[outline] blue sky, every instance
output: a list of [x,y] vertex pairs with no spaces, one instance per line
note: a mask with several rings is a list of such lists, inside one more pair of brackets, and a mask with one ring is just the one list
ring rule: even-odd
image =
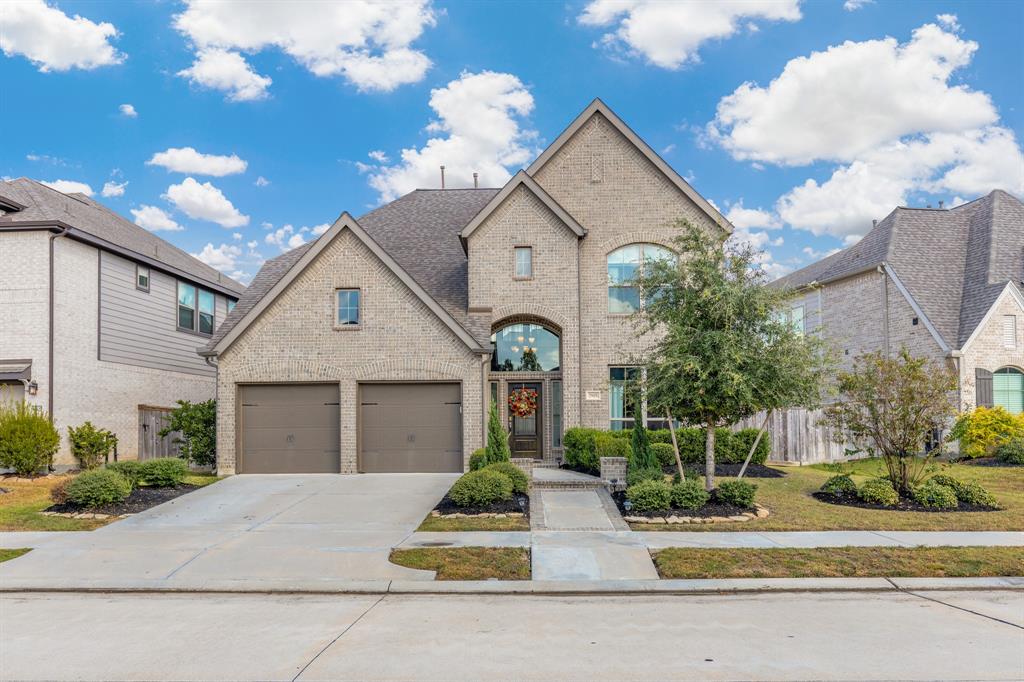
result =
[[288,11],[273,2],[52,2],[17,0],[0,5],[0,128],[6,132],[0,177],[28,176],[72,190],[83,182],[98,200],[244,282],[263,260],[308,239],[345,209],[356,215],[417,186],[437,187],[437,163],[446,163],[452,184],[465,185],[476,170],[486,185],[500,185],[556,136],[591,99],[599,95],[700,192],[734,220],[741,237],[766,250],[764,265],[773,276],[800,267],[858,238],[895,206],[962,202],[999,188],[1024,195],[1024,47],[1024,2],[751,1],[730,3],[567,2],[411,2],[383,7],[374,2],[290,4]]

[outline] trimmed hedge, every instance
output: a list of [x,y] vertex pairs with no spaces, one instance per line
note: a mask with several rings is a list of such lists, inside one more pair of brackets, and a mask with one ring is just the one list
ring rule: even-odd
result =
[[144,461],[141,466],[141,478],[149,485],[155,487],[171,487],[181,484],[190,471],[184,459],[173,457],[163,457]]
[[1024,465],[1024,438],[1016,438],[998,446],[994,452],[995,456],[1001,461],[1007,464],[1020,465]]
[[741,479],[721,482],[716,490],[716,496],[719,501],[739,507],[747,508],[752,507],[757,487],[756,485]]
[[455,504],[461,507],[472,507],[485,506],[498,501],[511,499],[513,495],[513,484],[510,478],[501,472],[485,468],[479,470],[466,473],[455,482],[449,492],[449,496]]
[[923,484],[913,489],[913,496],[914,500],[925,507],[945,509],[957,508],[958,504],[956,492],[953,487],[941,484],[933,478],[928,480]]
[[143,462],[136,460],[125,460],[106,465],[106,469],[119,473],[127,480],[133,488],[138,487],[143,478]]
[[993,507],[997,508],[998,504],[993,494],[976,482],[966,483],[947,475],[939,474],[929,479],[926,483],[933,483],[948,487],[953,490],[958,501],[969,504]]
[[670,443],[656,443],[652,442],[650,445],[651,452],[656,458],[660,466],[667,467],[676,465],[673,447]]
[[130,483],[120,474],[112,470],[103,468],[86,471],[75,478],[66,486],[65,491],[67,501],[84,507],[91,508],[122,501],[126,499],[132,490]]
[[682,509],[696,510],[704,506],[710,500],[710,494],[704,488],[699,480],[688,479],[677,483],[672,486],[670,494],[672,507]]
[[[631,456],[632,430],[604,431],[590,428],[576,427],[566,431],[564,438],[565,461],[570,467],[595,473],[599,472],[599,456]],[[727,428],[718,428],[716,432],[716,444],[715,451],[716,463],[727,464],[743,463],[756,437],[759,429],[750,428],[734,432]],[[677,428],[676,433],[683,465],[703,465],[704,457],[706,433],[702,428]],[[675,460],[671,445],[671,432],[667,429],[647,431],[652,450],[662,467],[674,465]],[[763,465],[770,454],[770,439],[766,434],[761,440],[750,462]],[[599,442],[606,451],[622,446],[611,445],[607,439],[625,444],[625,450],[615,449],[615,454],[600,454],[596,451]]]
[[639,468],[630,467],[627,472],[627,485],[630,486],[645,481],[664,481],[665,477],[662,468],[657,467]]
[[899,500],[899,496],[889,479],[877,478],[866,481],[858,491],[858,495],[862,501],[873,504],[877,504],[887,506],[893,506],[897,504]]
[[669,509],[671,502],[671,488],[667,482],[649,480],[638,483],[627,488],[626,496],[632,505],[632,509],[638,512],[649,512]]
[[821,486],[820,492],[836,496],[849,495],[857,495],[857,487],[849,474],[840,474],[830,478]]
[[526,473],[510,462],[497,462],[492,464],[487,465],[484,470],[496,471],[508,477],[512,484],[514,492],[519,493],[526,494],[529,486],[529,478]]

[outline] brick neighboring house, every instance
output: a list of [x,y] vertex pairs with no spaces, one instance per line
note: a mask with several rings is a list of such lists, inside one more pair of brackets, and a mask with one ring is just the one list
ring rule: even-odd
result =
[[[643,259],[665,254],[683,217],[707,229],[710,239],[725,239],[732,226],[600,101],[595,100],[532,164],[499,189],[417,190],[356,219],[345,212],[321,238],[267,262],[205,350],[218,365],[218,470],[221,474],[292,471],[321,472],[464,471],[472,451],[483,445],[488,404],[495,400],[512,433],[513,455],[551,466],[561,458],[563,430],[576,425],[620,429],[642,418],[657,426],[659,418],[625,406],[620,386],[636,344],[627,315],[642,302],[625,282]],[[537,411],[527,418],[509,415],[508,392],[525,388],[537,392]]]
[[67,428],[88,420],[117,434],[119,458],[167,452],[172,444],[156,436],[162,413],[179,399],[206,400],[215,396],[215,371],[196,352],[225,318],[245,287],[82,194],[65,194],[27,178],[0,182],[0,398],[23,399],[50,414],[62,437],[55,464],[61,470],[75,464],[68,445]]
[[981,405],[1002,405],[1016,414],[1024,410],[1024,304],[1021,285],[1024,278],[1024,203],[1004,191],[996,190],[986,196],[951,209],[897,208],[856,244],[776,281],[773,285],[799,289],[803,295],[794,303],[791,319],[808,331],[826,335],[839,357],[842,368],[848,369],[857,355],[873,351],[895,354],[904,347],[917,356],[924,356],[948,364],[958,375],[957,403],[962,411]]

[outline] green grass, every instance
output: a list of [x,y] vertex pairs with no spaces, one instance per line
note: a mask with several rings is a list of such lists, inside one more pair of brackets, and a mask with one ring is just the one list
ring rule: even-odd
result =
[[654,561],[662,578],[689,579],[716,578],[792,578],[815,577],[964,577],[1021,575],[1024,564],[1024,547],[925,547],[905,548],[883,547],[843,547],[839,548],[714,549],[670,548],[653,553]]
[[530,526],[528,517],[500,518],[489,517],[481,518],[447,518],[435,517],[428,515],[421,524],[417,530],[421,532],[452,532],[475,531],[530,531]]
[[390,561],[398,565],[410,568],[436,571],[436,580],[530,580],[531,576],[530,550],[523,548],[498,547],[498,548],[469,547],[457,548],[421,548],[393,550],[390,556]]
[[829,504],[811,497],[828,478],[839,473],[849,473],[858,485],[870,478],[884,475],[884,464],[879,458],[838,464],[797,467],[778,467],[787,476],[773,479],[754,478],[746,479],[758,486],[755,501],[770,509],[770,517],[742,523],[691,524],[681,528],[673,525],[632,524],[633,530],[654,531],[790,531],[813,530],[952,530],[969,531],[992,530],[1024,530],[1024,467],[988,467],[957,464],[933,464],[934,473],[943,473],[967,482],[973,481],[982,485],[995,495],[1002,509],[990,512],[915,512],[867,509]]
[[17,549],[0,549],[0,563],[2,563],[19,557],[31,551],[31,548],[19,548]]
[[213,474],[191,473],[185,477],[183,482],[186,484],[204,487],[223,479],[224,477]]

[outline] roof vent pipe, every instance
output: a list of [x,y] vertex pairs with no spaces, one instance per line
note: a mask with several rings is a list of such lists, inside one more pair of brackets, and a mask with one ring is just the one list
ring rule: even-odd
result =
[[944,207],[944,201],[942,200],[941,199],[938,203],[938,207],[939,209],[943,209]]
[[877,226],[878,220],[876,219],[872,219],[872,227],[876,227]]
[[441,164],[440,168],[441,180],[441,189],[444,190],[445,188],[445,166]]
[[473,175],[474,189],[478,189],[478,173],[474,171]]

